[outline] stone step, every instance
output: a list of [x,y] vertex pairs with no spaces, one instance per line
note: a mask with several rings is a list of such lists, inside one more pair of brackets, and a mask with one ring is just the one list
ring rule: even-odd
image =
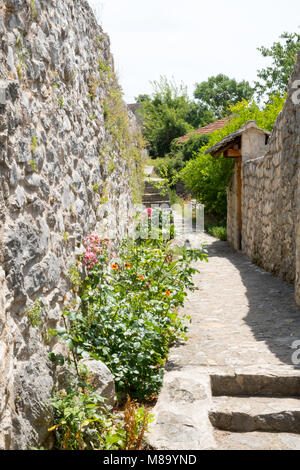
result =
[[169,201],[144,201],[143,199],[143,205],[147,208],[152,208],[152,209],[156,208],[160,208],[164,209],[169,208],[171,207]]
[[144,169],[144,173],[145,177],[150,178],[151,178],[154,173],[154,166],[150,165],[145,165]]
[[[145,192],[155,192],[159,191],[160,186],[162,183],[163,185],[164,180],[158,179],[152,179],[144,182],[144,188]],[[158,187],[155,186],[159,185]]]
[[214,427],[225,431],[242,432],[251,432],[255,431],[272,432],[280,432],[300,434],[300,398],[282,398],[260,397],[229,397],[214,397],[212,407],[209,412],[209,417],[211,422]]
[[144,194],[151,195],[157,194],[162,195],[167,195],[167,196],[169,195],[168,192],[162,189],[153,188],[151,189],[146,188],[145,187],[143,195]]
[[236,372],[231,375],[226,373],[222,374],[212,373],[211,378],[212,396],[255,396],[286,397],[293,397],[300,396],[300,371],[288,371],[286,372],[278,370],[275,372],[273,367],[273,370],[259,373],[243,372]]
[[144,194],[143,197],[143,203],[144,201],[149,202],[154,202],[158,201],[161,202],[165,202],[163,201],[169,202],[169,195],[162,195],[158,193],[156,194]]
[[160,193],[160,190],[154,186],[152,185],[145,185],[144,189],[144,193],[151,194],[155,194]]
[[260,432],[235,433],[215,430],[214,433],[214,437],[216,442],[217,450],[300,450],[300,436],[296,434]]

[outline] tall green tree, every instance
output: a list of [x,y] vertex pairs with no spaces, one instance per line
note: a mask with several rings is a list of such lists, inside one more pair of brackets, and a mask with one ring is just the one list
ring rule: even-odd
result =
[[213,116],[211,112],[206,109],[202,109],[193,101],[188,96],[186,87],[182,84],[178,87],[173,81],[169,81],[166,77],[161,77],[159,81],[154,81],[152,84],[154,90],[152,95],[139,95],[136,99],[142,106],[142,115],[144,127],[144,136],[148,146],[150,156],[156,158],[163,157],[170,152],[171,144],[173,140],[186,134],[197,128],[212,122]]
[[201,104],[202,103],[197,103],[194,101],[195,102],[191,102],[190,108],[186,117],[187,122],[192,125],[195,129],[198,129],[211,123],[215,120],[214,113],[206,107]]
[[265,95],[269,97],[275,94],[283,94],[287,91],[289,79],[295,65],[297,54],[300,50],[300,34],[296,33],[289,33],[285,32],[280,36],[280,40],[273,43],[273,45],[269,48],[263,46],[258,49],[264,57],[272,59],[272,64],[264,69],[259,70],[257,74],[259,79],[260,80],[255,82],[255,91],[260,99]]
[[218,74],[217,76],[213,76],[202,82],[197,84],[194,93],[194,97],[197,99],[200,106],[212,113],[215,119],[219,119],[227,115],[230,107],[231,106],[243,100],[249,100],[254,96],[254,91],[247,80],[239,82],[223,74]]
[[171,142],[176,138],[185,134],[193,129],[193,128],[186,120],[190,107],[190,100],[187,94],[186,88],[182,85],[178,86],[172,81],[168,81],[167,77],[161,77],[159,81],[154,81],[152,84],[154,91],[151,96],[141,95],[136,100],[142,104],[142,113],[144,128],[144,136],[149,150],[150,156],[155,158],[162,157],[169,152]]

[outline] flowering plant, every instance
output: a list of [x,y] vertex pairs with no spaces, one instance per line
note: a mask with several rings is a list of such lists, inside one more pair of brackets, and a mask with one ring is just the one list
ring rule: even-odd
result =
[[65,311],[64,315],[69,317],[70,328],[63,333],[67,338],[73,354],[79,357],[89,355],[104,362],[113,373],[118,394],[122,397],[126,395],[140,399],[148,398],[157,393],[161,387],[164,367],[170,346],[179,339],[186,339],[188,317],[179,314],[179,308],[183,306],[187,291],[194,288],[192,277],[196,270],[191,263],[196,261],[206,259],[205,253],[185,250],[175,261],[170,254],[167,242],[148,239],[137,243],[132,240],[125,241],[120,250],[117,263],[113,261],[108,252],[108,240],[102,240],[93,234],[85,240],[86,251],[82,261],[88,273],[87,277],[82,281],[79,293],[82,302],[79,311]]
[[110,243],[109,238],[101,239],[95,234],[86,237],[84,244],[85,248],[85,253],[83,257],[82,263],[88,270],[92,270],[95,266],[101,264],[107,260],[108,252],[108,248]]
[[168,209],[162,209],[158,207],[152,208],[148,208],[143,211],[138,218],[135,235],[136,241],[142,243],[146,240],[151,239],[154,244],[158,246],[166,241],[174,238],[174,222],[172,212]]

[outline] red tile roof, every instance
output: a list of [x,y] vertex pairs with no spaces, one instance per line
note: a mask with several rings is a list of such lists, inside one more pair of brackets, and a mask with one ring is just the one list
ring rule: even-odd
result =
[[212,123],[208,125],[197,130],[187,134],[177,139],[178,142],[183,143],[187,141],[191,137],[194,135],[199,135],[208,134],[220,129],[223,129],[227,122],[228,122],[228,118],[225,118]]

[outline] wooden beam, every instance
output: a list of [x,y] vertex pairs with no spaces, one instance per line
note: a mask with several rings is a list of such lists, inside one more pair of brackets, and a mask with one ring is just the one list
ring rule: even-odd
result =
[[241,157],[241,155],[240,150],[233,149],[229,149],[224,152],[224,157],[227,158],[237,158]]
[[232,148],[232,142],[231,142],[225,146],[221,148],[217,151],[212,154],[213,157],[217,157],[221,155],[222,154],[223,154],[228,150]]
[[[210,154],[215,158],[216,158],[223,154],[226,159],[226,152],[229,150],[236,150],[240,152],[241,144],[241,137],[239,136],[233,140],[224,145],[224,146],[213,152]],[[241,156],[241,153],[237,154],[230,156],[228,154],[227,158],[237,158]]]
[[238,158],[235,163],[237,166],[237,196],[238,226],[238,239],[239,249],[243,248],[242,247],[241,245],[242,233],[242,158]]

